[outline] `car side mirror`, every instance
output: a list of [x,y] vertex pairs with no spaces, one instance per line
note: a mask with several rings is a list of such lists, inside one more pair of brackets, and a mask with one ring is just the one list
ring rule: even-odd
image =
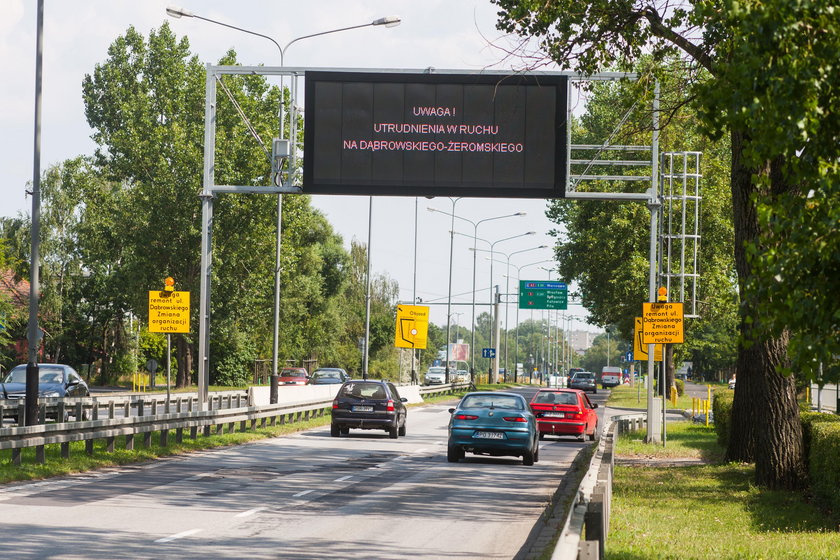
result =
[[405,397],[401,397],[400,400],[402,402],[408,402],[408,399]]
[[454,413],[455,409],[456,408],[449,408],[448,410],[450,414]]
[[592,406],[593,410],[595,408],[598,408],[599,405],[597,403],[593,403]]
[[68,388],[70,386],[74,386],[79,384],[79,380],[69,380],[67,384]]

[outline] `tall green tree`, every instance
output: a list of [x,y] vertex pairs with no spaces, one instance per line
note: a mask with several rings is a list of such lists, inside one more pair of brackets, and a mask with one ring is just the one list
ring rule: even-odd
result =
[[[739,313],[738,385],[733,408],[733,428],[727,452],[728,459],[756,462],[756,482],[774,488],[793,488],[803,485],[804,472],[800,426],[793,377],[787,374],[789,332],[763,327],[761,294],[751,282],[762,274],[748,254],[765,255],[779,233],[759,217],[762,205],[801,200],[802,181],[819,182],[837,156],[823,158],[826,167],[807,163],[810,147],[819,155],[836,150],[836,126],[821,126],[836,97],[835,73],[827,69],[835,63],[839,13],[831,0],[804,2],[715,0],[685,3],[596,0],[592,1],[566,0],[546,3],[535,0],[493,0],[501,7],[499,26],[506,31],[536,38],[553,61],[586,74],[617,64],[630,65],[646,52],[656,60],[679,54],[693,67],[705,70],[705,76],[684,85],[704,110],[703,117],[711,132],[728,136],[731,152],[730,180],[735,237],[734,252],[741,302]],[[794,157],[803,147],[808,139],[805,159]],[[785,243],[797,240],[786,236]]]
[[[198,294],[200,254],[200,199],[203,155],[205,68],[190,51],[187,38],[177,39],[165,23],[146,38],[131,27],[110,46],[107,57],[83,82],[86,115],[97,144],[95,163],[116,191],[98,191],[99,200],[112,215],[94,215],[96,208],[86,210],[86,248],[107,260],[107,253],[119,258],[111,273],[119,275],[130,308],[145,321],[147,291],[158,289],[166,276],[174,277],[177,289]],[[228,194],[215,198],[213,231],[214,251],[211,348],[211,377],[242,378],[256,356],[270,356],[272,325],[276,199],[272,196]],[[313,209],[307,196],[286,196],[283,208],[283,248],[281,258],[281,359],[304,360],[330,339],[340,326],[324,318],[341,289],[343,256],[338,239],[325,219]],[[282,93],[260,76],[224,76],[218,99],[215,180],[219,184],[271,185],[270,166],[262,146],[250,135],[252,129],[266,145],[278,133],[276,115]],[[179,386],[191,382],[198,306],[193,304],[192,335],[176,337]],[[234,100],[250,121],[250,129],[232,105]],[[235,53],[229,52],[219,63],[236,64]],[[97,233],[107,232],[103,242],[95,239]]]

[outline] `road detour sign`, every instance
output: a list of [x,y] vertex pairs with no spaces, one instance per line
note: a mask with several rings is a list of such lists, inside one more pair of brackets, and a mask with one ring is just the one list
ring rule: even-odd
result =
[[683,303],[677,302],[667,302],[665,303],[643,303],[643,324],[642,343],[647,344],[661,344],[684,343],[684,324]]
[[[647,361],[649,357],[648,345],[642,343],[643,333],[643,321],[642,317],[635,317],[634,330],[634,341],[632,355],[632,361]],[[663,346],[657,343],[654,347],[655,351],[654,360],[659,362],[663,361]]]
[[180,291],[149,291],[149,332],[164,333],[190,333],[190,292]]
[[406,348],[425,349],[427,345],[427,341],[429,314],[429,306],[403,305],[398,305],[397,310],[395,336],[395,346],[401,348]]

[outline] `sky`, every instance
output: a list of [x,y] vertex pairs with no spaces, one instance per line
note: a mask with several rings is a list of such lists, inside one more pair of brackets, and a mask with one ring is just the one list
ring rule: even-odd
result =
[[[44,27],[41,170],[79,154],[93,154],[92,132],[84,117],[81,89],[82,79],[107,58],[107,47],[131,25],[145,36],[167,21],[177,37],[188,36],[192,50],[203,63],[216,63],[229,48],[235,49],[241,64],[280,66],[278,50],[270,41],[194,18],[167,18],[165,8],[174,4],[201,16],[270,36],[283,46],[295,37],[368,22],[384,16],[400,16],[402,24],[394,28],[369,27],[298,41],[286,50],[285,66],[312,68],[433,69],[468,70],[522,68],[523,62],[506,56],[516,42],[495,29],[497,7],[485,0],[322,0],[298,3],[286,0],[184,0],[180,2],[152,0],[45,0]],[[490,302],[490,285],[499,285],[501,292],[513,294],[518,280],[548,280],[555,239],[547,233],[557,226],[545,217],[546,200],[463,198],[454,203],[456,231],[452,248],[452,324],[470,324],[473,275],[472,222],[523,212],[527,215],[489,220],[478,226],[479,248],[496,241],[492,282],[488,252],[479,252],[476,261],[476,302]],[[430,305],[430,321],[444,326],[449,285],[451,217],[427,208],[452,213],[453,201],[448,198],[374,197],[371,224],[371,264],[373,271],[399,281],[401,302],[411,302],[415,295]],[[7,68],[0,86],[0,217],[30,213],[32,202],[25,192],[33,177],[36,16],[35,0],[1,0],[0,5],[0,57]],[[352,239],[367,243],[369,197],[315,195],[313,200],[348,245]],[[599,330],[585,323],[586,310],[571,303],[572,329]],[[517,307],[510,303],[508,325],[513,328]],[[417,211],[417,248],[415,256],[415,207]],[[489,308],[485,305],[477,307],[476,315]]]

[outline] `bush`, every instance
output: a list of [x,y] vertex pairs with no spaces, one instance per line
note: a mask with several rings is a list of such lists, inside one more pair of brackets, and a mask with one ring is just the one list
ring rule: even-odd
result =
[[837,467],[840,462],[840,424],[836,421],[812,421],[810,423],[810,436],[809,472],[811,483],[811,487],[817,499],[821,504],[830,508],[835,512],[840,511],[840,471]]
[[676,379],[675,382],[678,396],[682,396],[684,394],[685,386],[685,382],[681,379]]
[[840,422],[840,417],[834,414],[814,412],[809,411],[807,412],[800,412],[800,419],[802,424],[803,442],[803,452],[806,463],[806,467],[810,470],[809,462],[810,460],[810,451],[812,439],[812,430],[814,425],[818,423],[833,422]]
[[731,413],[734,397],[734,391],[719,391],[714,393],[712,405],[715,431],[716,431],[718,443],[725,449],[728,445],[731,423]]

